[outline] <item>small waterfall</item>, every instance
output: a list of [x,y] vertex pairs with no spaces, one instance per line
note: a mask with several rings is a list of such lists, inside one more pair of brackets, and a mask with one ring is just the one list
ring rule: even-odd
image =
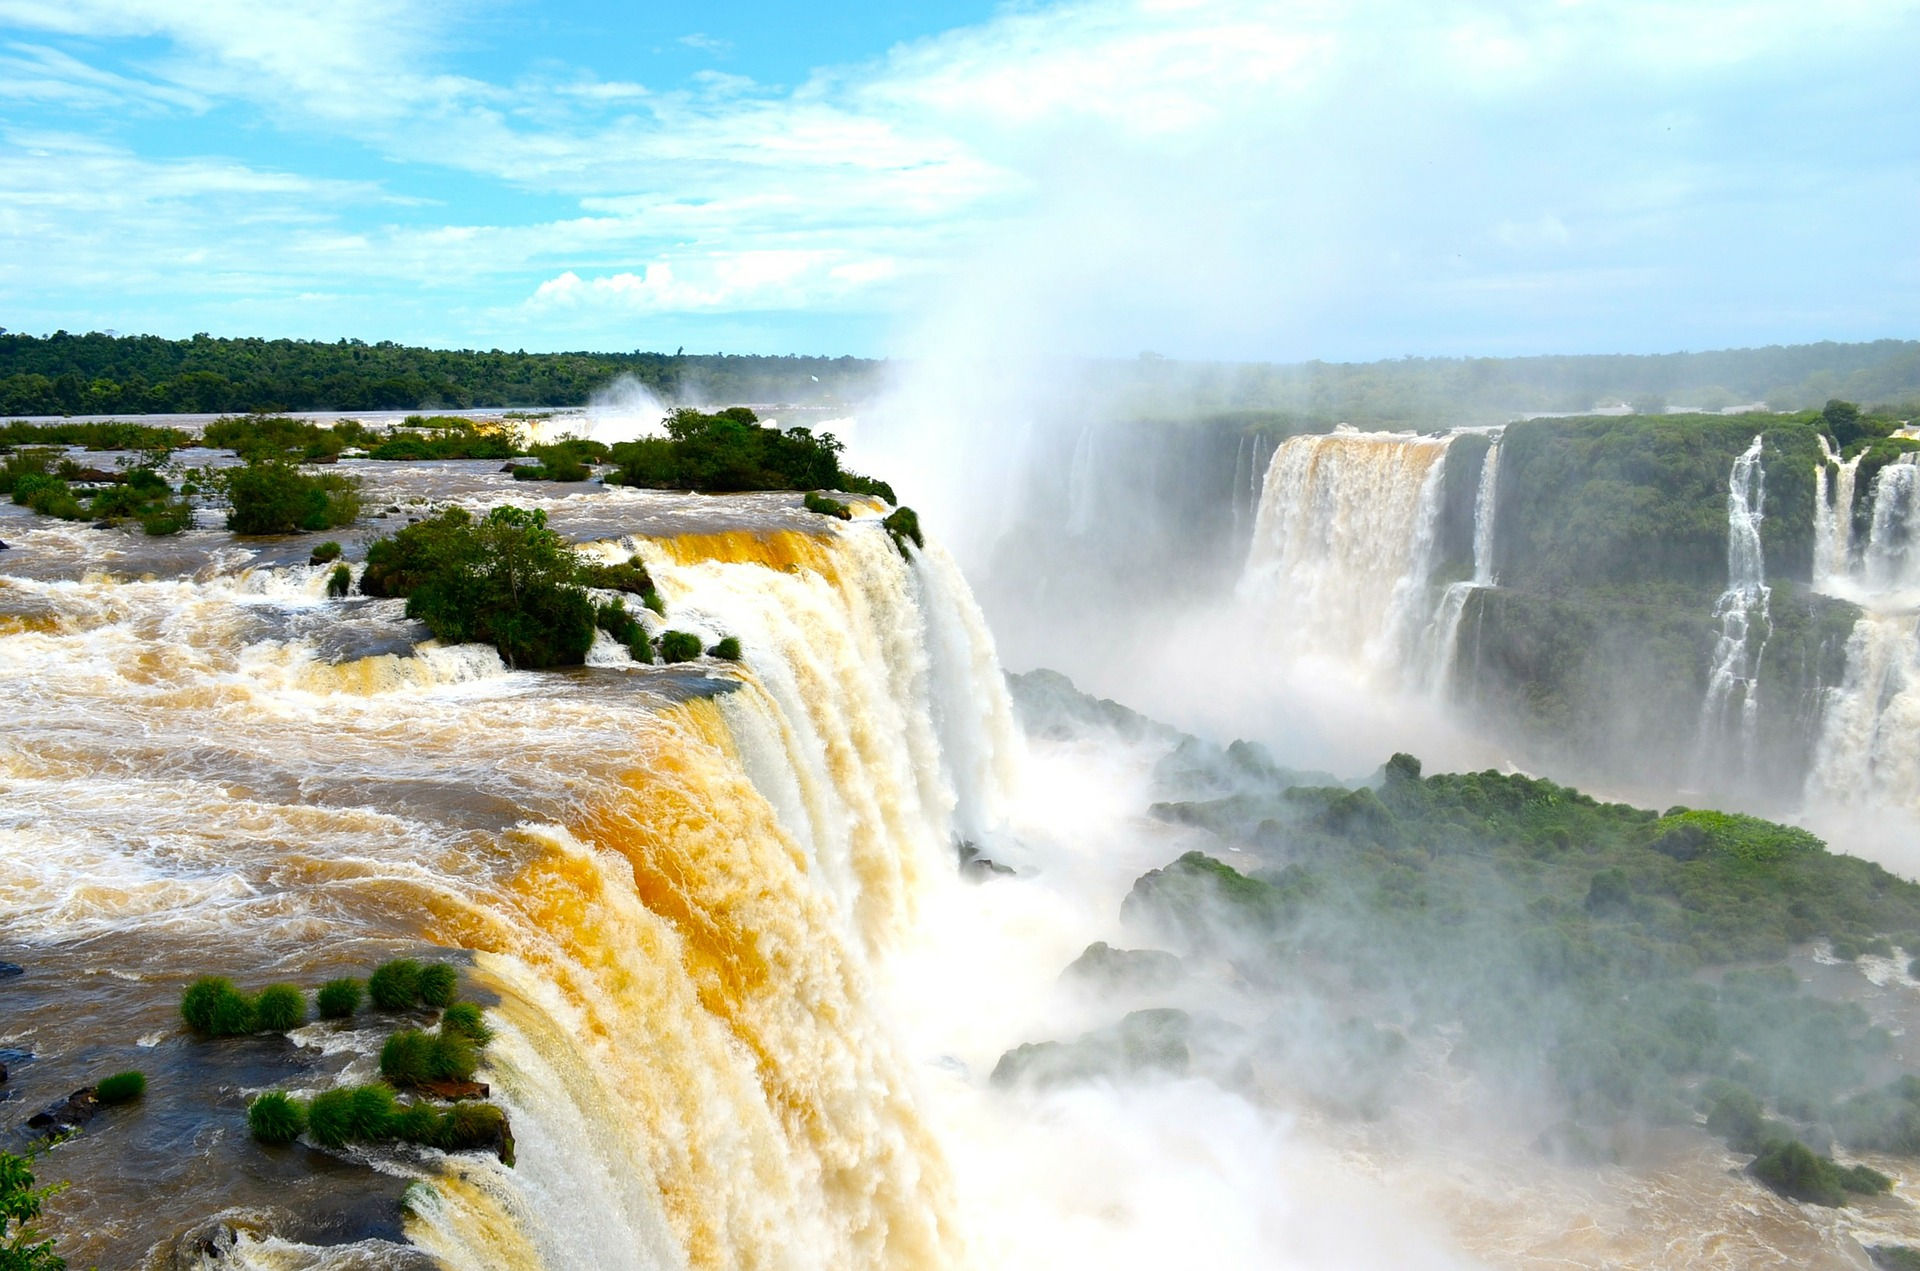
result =
[[1095,427],[1091,423],[1083,426],[1076,441],[1069,469],[1067,495],[1067,533],[1075,538],[1084,536],[1092,526],[1095,507],[1094,467],[1095,457]]
[[1860,570],[1869,595],[1882,596],[1911,596],[1920,589],[1920,536],[1916,536],[1916,519],[1920,512],[1920,466],[1915,465],[1916,456],[1909,454],[1881,469],[1875,479],[1872,523]]
[[1493,569],[1500,437],[1495,433],[1483,459],[1475,494],[1473,544],[1473,576],[1470,581],[1448,584],[1426,634],[1425,681],[1433,695],[1445,701],[1451,694],[1460,628],[1468,601],[1475,590],[1497,584]]
[[1764,518],[1765,480],[1761,461],[1762,437],[1756,435],[1749,447],[1736,459],[1731,473],[1728,497],[1728,585],[1716,604],[1715,616],[1720,625],[1701,714],[1700,733],[1703,747],[1710,752],[1724,744],[1730,732],[1736,736],[1742,762],[1750,762],[1757,733],[1760,667],[1771,630],[1770,589],[1766,584],[1760,527]]
[[1846,679],[1828,697],[1814,763],[1806,785],[1807,802],[1838,806],[1892,807],[1920,814],[1920,712],[1920,623],[1913,613],[1868,613],[1857,622],[1848,642]]
[[1853,508],[1857,473],[1862,454],[1843,462],[1823,433],[1818,438],[1824,460],[1816,468],[1816,502],[1814,516],[1814,588],[1832,595],[1847,582],[1853,567]]
[[[1870,521],[1865,544],[1855,542],[1853,508],[1859,457],[1840,465],[1830,491],[1825,464],[1820,473],[1820,498],[1816,505],[1816,587],[1855,603],[1864,610],[1849,638],[1844,682],[1828,693],[1805,794],[1808,802],[1835,807],[1899,808],[1920,814],[1920,617],[1920,467],[1911,453],[1881,468],[1872,481]],[[1822,438],[1826,458],[1838,462]]]
[[1266,472],[1248,563],[1240,585],[1242,599],[1261,608],[1278,641],[1292,653],[1326,658],[1353,665],[1369,676],[1394,679],[1405,673],[1429,614],[1429,583],[1445,459],[1454,437],[1360,432],[1344,427],[1331,434],[1293,437],[1279,446]]

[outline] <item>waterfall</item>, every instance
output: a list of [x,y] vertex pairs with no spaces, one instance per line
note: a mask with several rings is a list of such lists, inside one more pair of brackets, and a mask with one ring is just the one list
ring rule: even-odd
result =
[[1075,538],[1084,536],[1092,526],[1096,498],[1094,478],[1095,448],[1095,426],[1089,423],[1083,426],[1076,440],[1068,474],[1067,501],[1067,533]]
[[1404,676],[1430,612],[1429,584],[1445,457],[1454,437],[1362,432],[1343,427],[1332,434],[1294,437],[1279,445],[1267,470],[1257,514],[1249,559],[1239,587],[1242,598],[1260,611],[1278,643],[1290,653],[1333,659],[1380,679]]
[[[510,672],[489,650],[432,648],[328,662],[321,637],[356,622],[399,632],[398,602],[324,602],[324,571],[298,568],[160,581],[0,582],[0,614],[26,614],[0,643],[0,708],[14,724],[0,740],[0,928],[15,949],[85,946],[104,966],[162,967],[161,996],[185,968],[312,984],[427,943],[475,951],[471,974],[498,1032],[481,1073],[514,1123],[519,1161],[374,1151],[375,1169],[421,1180],[404,1220],[407,1237],[451,1268],[938,1267],[965,1261],[966,1241],[943,1153],[915,1104],[915,1081],[874,995],[880,970],[932,888],[957,886],[951,836],[991,832],[1018,760],[1018,741],[990,637],[958,572],[935,543],[906,560],[872,519],[821,520],[804,532],[768,528],[609,541],[595,551],[644,553],[676,627],[741,638],[744,662],[649,669],[610,661],[575,674]],[[219,1198],[165,1193],[151,1203],[187,1218]],[[317,1024],[295,1039],[331,1049],[357,1042]],[[316,1090],[335,1078],[287,1069],[297,1089]],[[221,1186],[265,1188],[235,1167]]]
[[[1864,611],[1849,637],[1843,683],[1828,692],[1805,793],[1808,802],[1837,807],[1899,808],[1920,814],[1920,649],[1916,610],[1920,607],[1920,468],[1910,453],[1881,468],[1873,479],[1867,541],[1858,545],[1853,538],[1855,478],[1861,456],[1840,465],[1830,493],[1824,463],[1816,512],[1816,587],[1860,605]],[[1827,460],[1836,458],[1821,439]]]
[[1916,541],[1916,520],[1920,518],[1920,466],[1916,466],[1916,455],[1908,454],[1880,469],[1874,483],[1873,512],[1868,542],[1863,555],[1861,575],[1868,593],[1876,597],[1897,596],[1911,597],[1920,590],[1920,541]]
[[1460,628],[1469,599],[1475,590],[1495,585],[1494,556],[1500,435],[1493,435],[1482,462],[1475,495],[1472,553],[1473,557],[1473,579],[1449,584],[1442,596],[1426,637],[1425,681],[1434,696],[1445,701],[1451,694]]
[[1853,512],[1856,478],[1862,454],[1843,462],[1824,434],[1818,434],[1823,460],[1816,468],[1816,500],[1814,516],[1814,588],[1832,595],[1845,584],[1853,568]]
[[1841,686],[1829,693],[1806,793],[1809,802],[1837,806],[1891,807],[1920,815],[1920,674],[1920,623],[1913,613],[1868,613],[1857,622],[1848,641],[1846,674]]
[[1730,732],[1736,735],[1743,762],[1750,763],[1757,734],[1760,667],[1771,631],[1770,588],[1765,584],[1764,554],[1759,530],[1764,518],[1765,480],[1761,461],[1762,437],[1757,435],[1735,462],[1730,475],[1728,498],[1728,585],[1716,604],[1715,617],[1721,627],[1715,644],[1701,716],[1700,736],[1709,752],[1724,742]]

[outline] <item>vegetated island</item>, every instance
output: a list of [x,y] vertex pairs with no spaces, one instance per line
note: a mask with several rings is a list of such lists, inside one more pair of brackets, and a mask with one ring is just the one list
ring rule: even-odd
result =
[[[1542,1129],[1541,1146],[1563,1155],[1599,1158],[1622,1127],[1702,1125],[1751,1160],[1753,1176],[1785,1195],[1827,1206],[1889,1188],[1884,1174],[1833,1160],[1834,1148],[1920,1157],[1920,1076],[1902,1071],[1893,1037],[1859,1006],[1811,993],[1786,960],[1794,950],[1821,945],[1843,960],[1920,951],[1920,887],[1862,859],[1831,853],[1812,833],[1750,816],[1675,807],[1663,813],[1598,800],[1550,781],[1494,772],[1424,776],[1416,758],[1396,754],[1369,783],[1351,785],[1281,767],[1255,743],[1222,748],[1186,737],[1158,765],[1156,817],[1218,835],[1221,854],[1193,851],[1137,880],[1122,909],[1128,927],[1162,951],[1091,949],[1074,974],[1145,990],[1167,981],[1166,950],[1188,970],[1223,962],[1250,991],[1294,1003],[1250,1040],[1258,1057],[1331,1106],[1367,1116],[1388,1108],[1409,1074],[1414,1044],[1446,1040],[1449,1063],[1478,1072],[1496,1089],[1537,1092],[1565,1118]],[[1204,1068],[1218,1022],[1147,1010],[1080,1040],[1036,1043],[1007,1054],[996,1077],[1011,1082],[1083,1072]],[[1012,676],[1023,713],[1066,729],[1118,726],[1056,675]],[[1251,863],[1236,869],[1221,859],[1231,847]]]

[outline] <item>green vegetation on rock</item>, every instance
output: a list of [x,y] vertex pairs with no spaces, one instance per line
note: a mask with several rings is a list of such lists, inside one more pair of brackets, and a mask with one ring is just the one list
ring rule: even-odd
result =
[[260,458],[234,468],[204,470],[201,483],[228,503],[227,528],[241,535],[261,535],[319,531],[353,524],[360,511],[359,480],[333,472],[308,473],[299,464],[280,458]]
[[147,1080],[143,1073],[135,1069],[110,1075],[98,1082],[95,1087],[96,1098],[102,1105],[114,1105],[133,1101],[142,1097],[146,1091]]
[[734,406],[710,415],[687,407],[672,412],[664,422],[666,436],[617,444],[611,448],[611,459],[620,466],[610,482],[631,486],[715,493],[783,489],[837,490],[878,495],[894,503],[891,487],[840,468],[841,443],[830,434],[816,434],[804,427],[781,429],[760,424],[752,409]]
[[338,978],[325,982],[316,993],[316,1007],[321,1018],[335,1020],[349,1018],[355,1014],[362,1000],[363,985],[360,980],[353,978]]
[[254,998],[255,1028],[260,1031],[285,1032],[305,1022],[307,1014],[307,1005],[304,991],[296,985],[280,984],[266,987]]
[[302,1104],[281,1091],[269,1091],[256,1097],[250,1104],[248,1110],[248,1124],[251,1135],[259,1142],[270,1145],[283,1145],[293,1142],[306,1129],[307,1121],[306,1110]]
[[252,1032],[255,1026],[253,1002],[228,979],[221,977],[204,977],[195,981],[184,993],[181,1005],[181,1014],[186,1023],[197,1032],[210,1037],[232,1036]]
[[369,1000],[376,1009],[387,1011],[408,1010],[418,1004],[422,966],[412,959],[396,959],[379,965],[368,978],[366,987]]

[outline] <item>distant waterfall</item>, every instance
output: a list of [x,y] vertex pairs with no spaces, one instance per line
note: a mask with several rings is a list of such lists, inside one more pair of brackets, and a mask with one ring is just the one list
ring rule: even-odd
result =
[[1452,583],[1446,588],[1426,635],[1425,682],[1436,697],[1445,699],[1451,692],[1460,628],[1469,598],[1476,589],[1496,585],[1493,567],[1500,438],[1495,434],[1482,461],[1475,497],[1473,537],[1473,578],[1469,581]]
[[1429,584],[1445,457],[1455,437],[1359,432],[1346,427],[1331,434],[1290,438],[1280,446],[1267,470],[1241,593],[1248,602],[1262,608],[1276,638],[1289,652],[1346,662],[1373,676],[1397,677],[1409,663],[1429,614]]
[[1716,604],[1715,615],[1720,625],[1701,716],[1701,740],[1709,752],[1724,742],[1730,733],[1736,735],[1743,760],[1750,760],[1757,733],[1760,667],[1771,630],[1770,589],[1766,584],[1760,528],[1764,519],[1765,477],[1761,462],[1762,438],[1758,435],[1733,464],[1728,495],[1728,585]]
[[1823,464],[1816,513],[1816,588],[1857,603],[1866,611],[1855,625],[1848,642],[1846,676],[1828,695],[1806,792],[1808,801],[1835,806],[1897,807],[1920,814],[1920,554],[1920,468],[1908,454],[1878,470],[1871,487],[1871,517],[1864,545],[1853,541],[1855,476],[1860,457],[1839,465],[1829,500],[1828,474]]
[[1816,467],[1816,500],[1814,518],[1814,588],[1830,594],[1849,577],[1853,564],[1853,510],[1857,472],[1862,455],[1843,462],[1823,433],[1818,438],[1824,461]]

